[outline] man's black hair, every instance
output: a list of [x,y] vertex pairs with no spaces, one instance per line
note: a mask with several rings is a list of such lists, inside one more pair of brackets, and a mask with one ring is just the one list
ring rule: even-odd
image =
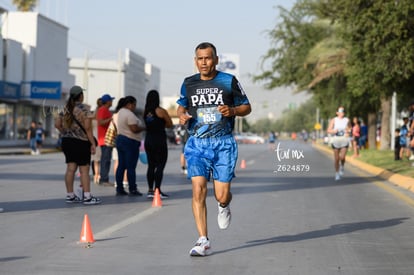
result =
[[195,53],[198,49],[203,49],[212,48],[213,52],[213,56],[217,56],[217,52],[216,48],[212,43],[208,42],[204,42],[200,43],[195,49]]

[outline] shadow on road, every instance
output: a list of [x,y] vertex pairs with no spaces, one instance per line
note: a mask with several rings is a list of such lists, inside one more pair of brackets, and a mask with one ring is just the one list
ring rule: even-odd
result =
[[328,228],[306,232],[301,233],[292,235],[285,235],[272,237],[264,239],[253,240],[249,241],[242,245],[237,247],[227,249],[213,252],[217,254],[253,247],[275,243],[281,243],[294,242],[337,235],[346,234],[357,231],[367,230],[371,230],[388,227],[395,226],[410,218],[404,217],[406,218],[397,218],[379,221],[371,221],[350,223],[340,224],[333,225]]
[[[318,188],[327,188],[357,184],[365,184],[376,179],[375,177],[361,178],[363,177],[353,177],[345,178],[340,181],[335,181],[330,177],[310,177],[306,178],[300,177],[280,177],[272,176],[251,177],[245,174],[236,178],[232,184],[232,192],[235,194],[278,192],[296,190],[302,190]],[[65,203],[64,198],[50,198],[50,199],[19,201],[1,202],[1,207],[8,210],[6,212],[31,211],[79,207],[91,207],[80,204],[69,204]],[[177,175],[168,175],[163,186],[181,186],[177,189],[169,191],[170,198],[164,201],[167,205],[177,199],[192,199],[191,182],[178,173]],[[145,196],[136,198],[134,197],[119,197],[115,196],[115,190],[113,190],[113,194],[109,195],[99,196],[102,200],[102,204],[107,205],[129,203],[148,203],[149,201]],[[38,174],[32,176],[32,180],[44,180],[57,181],[57,178],[63,176],[54,174]],[[208,184],[208,196],[214,196],[212,183]],[[140,185],[141,191],[147,187]],[[108,187],[95,187],[92,189],[99,188],[110,188]],[[62,184],[62,192],[64,188]]]
[[19,256],[17,257],[8,257],[0,258],[0,262],[6,262],[20,260],[29,258],[31,257],[25,256]]
[[305,178],[301,177],[259,177],[261,178],[253,177],[243,176],[237,178],[232,186],[232,191],[235,193],[258,193],[276,191],[282,191],[306,189],[322,188],[341,187],[349,185],[362,184],[366,184],[379,179],[376,177],[350,177],[344,178],[339,181],[335,181],[332,177],[309,177]]

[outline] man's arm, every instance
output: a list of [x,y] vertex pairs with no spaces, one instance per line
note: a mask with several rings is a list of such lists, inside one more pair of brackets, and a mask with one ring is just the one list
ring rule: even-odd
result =
[[251,105],[249,104],[245,104],[241,105],[238,106],[234,107],[233,108],[233,112],[234,116],[245,116],[251,113]]
[[98,111],[96,117],[98,125],[102,126],[106,126],[109,125],[109,124],[112,119],[112,114],[108,109],[108,113],[107,111],[106,113],[104,109],[98,109]]
[[184,125],[192,116],[188,114],[187,109],[184,107],[180,105],[179,105],[177,109],[177,115],[179,119],[179,124],[180,124]]
[[242,104],[244,105],[234,106],[236,107],[231,107],[227,105],[222,105],[218,106],[218,109],[220,113],[224,116],[228,117],[237,116],[245,116],[251,113],[251,105],[249,104]]

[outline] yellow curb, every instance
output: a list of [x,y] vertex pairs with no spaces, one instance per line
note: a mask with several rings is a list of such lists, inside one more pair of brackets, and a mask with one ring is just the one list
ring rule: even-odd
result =
[[[394,173],[382,168],[377,167],[366,163],[361,161],[354,158],[346,158],[346,162],[363,170],[375,176],[377,176],[390,182],[398,186],[406,189],[414,193],[414,179],[410,177]],[[315,148],[325,152],[325,153],[333,155],[331,147],[315,143],[313,145]]]

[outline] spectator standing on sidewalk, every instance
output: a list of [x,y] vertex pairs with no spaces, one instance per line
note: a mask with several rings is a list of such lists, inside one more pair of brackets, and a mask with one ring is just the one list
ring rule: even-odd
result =
[[110,123],[112,119],[112,114],[110,110],[114,98],[108,94],[106,94],[101,97],[102,106],[98,109],[96,117],[97,121],[98,145],[101,149],[100,172],[100,177],[99,184],[106,186],[112,186],[113,188],[113,183],[109,183],[109,174],[111,165],[112,155],[112,147],[105,145],[105,135]]
[[409,145],[410,147],[410,140],[409,142],[410,136],[408,122],[408,117],[404,117],[403,120],[403,124],[400,129],[400,143],[401,147],[400,154],[400,159],[403,160],[404,158],[404,154],[407,158],[407,160],[410,156],[410,150]]
[[[120,98],[118,101],[114,114],[113,113],[113,118],[112,122],[114,123],[115,127],[117,127],[117,122],[118,114],[119,110],[125,106],[125,98]],[[118,158],[118,152],[116,147],[113,147],[112,156],[113,163],[114,175],[116,178],[116,173],[118,166],[119,161]],[[123,185],[125,190],[125,188],[128,188],[127,171],[126,169],[124,172]],[[115,182],[115,188],[116,186],[116,180]]]
[[27,140],[29,141],[31,150],[31,154],[34,155],[35,155],[37,150],[36,141],[36,132],[37,126],[35,121],[33,121],[32,120],[31,125],[27,132]]
[[368,133],[368,129],[363,120],[361,120],[360,123],[360,132],[359,145],[359,149],[361,150],[366,148],[367,139]]
[[136,180],[136,168],[138,161],[141,142],[142,139],[141,132],[145,130],[145,127],[138,117],[134,113],[137,102],[134,96],[126,96],[124,99],[124,106],[119,110],[116,125],[118,134],[116,140],[116,146],[118,153],[118,167],[116,173],[116,196],[123,196],[128,194],[124,189],[123,182],[125,169],[127,170],[127,174],[129,190],[129,195],[132,196],[142,196],[142,193],[138,191]]
[[205,256],[212,252],[207,230],[207,208],[206,204],[207,190],[207,184],[212,174],[215,197],[218,203],[218,224],[220,229],[227,229],[231,221],[230,203],[232,199],[231,186],[238,155],[238,149],[237,144],[232,134],[236,116],[247,116],[251,111],[251,106],[247,97],[239,82],[233,75],[216,70],[219,59],[214,45],[205,41],[196,47],[194,60],[199,73],[195,74],[184,79],[181,89],[180,97],[177,101],[178,105],[177,114],[180,124],[184,125],[188,123],[189,138],[185,147],[184,152],[188,167],[188,176],[191,180],[193,189],[192,206],[193,213],[199,237],[195,245],[190,251],[190,256]]
[[[92,155],[93,174],[94,180],[93,180],[95,184],[99,184],[100,178],[100,168],[101,152],[101,148],[98,143],[95,154]],[[93,133],[94,137],[98,136],[97,129],[98,128],[97,123],[97,113],[98,109],[102,106],[102,103],[101,98],[98,98],[96,102],[97,106],[94,113],[92,121]]]
[[[100,199],[91,195],[89,170],[91,161],[91,154],[95,154],[96,146],[92,131],[91,122],[92,114],[87,106],[83,104],[84,97],[83,90],[80,86],[73,86],[70,90],[70,96],[66,104],[64,111],[59,114],[55,121],[55,126],[62,135],[62,150],[65,156],[65,161],[67,165],[65,176],[65,182],[67,194],[66,203],[74,203],[83,202],[83,204],[97,204],[102,203]],[[80,179],[84,194],[83,200],[74,194],[74,185],[75,171],[79,168],[80,174]]]
[[361,133],[360,124],[359,120],[357,117],[353,117],[352,128],[352,145],[354,153],[352,156],[353,157],[359,157],[359,141]]
[[411,154],[409,158],[409,160],[414,160],[414,102],[411,102],[409,106],[409,136],[410,134],[409,143],[409,148],[411,152]]
[[398,128],[396,129],[395,130],[395,134],[394,151],[394,160],[401,160],[400,155],[401,146],[400,143],[400,129]]
[[[164,170],[168,157],[167,135],[166,134],[165,128],[171,128],[173,125],[172,120],[168,113],[164,108],[160,107],[160,100],[158,91],[154,90],[150,90],[147,95],[144,113],[144,119],[146,127],[145,146],[148,162],[146,178],[147,177],[148,190],[147,197],[150,198],[154,198],[154,190],[158,188],[161,198],[168,198],[167,194],[161,191],[161,186]],[[155,189],[153,188],[155,183]]]
[[349,144],[349,139],[351,131],[350,123],[349,119],[345,115],[345,111],[344,107],[340,106],[337,110],[336,114],[337,116],[331,119],[327,131],[328,133],[333,135],[331,144],[333,149],[334,155],[335,180],[340,180],[344,173],[344,167],[346,159],[346,155]]
[[42,126],[42,123],[40,122],[37,123],[36,134],[36,154],[40,154],[40,149],[42,148],[44,140],[45,140],[45,132]]

